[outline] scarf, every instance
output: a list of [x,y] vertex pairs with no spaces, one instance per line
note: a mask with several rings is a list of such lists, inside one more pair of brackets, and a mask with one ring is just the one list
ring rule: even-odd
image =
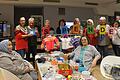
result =
[[22,27],[19,25],[17,26],[15,32],[16,30],[16,34],[20,31],[26,34],[28,33],[27,30],[27,28],[26,27]]
[[0,56],[5,56],[3,55],[11,57],[13,59],[22,59],[22,58],[16,51],[12,51],[11,54],[9,50],[8,51],[8,46],[9,40],[7,39],[8,40],[4,40],[0,42],[0,52],[2,52],[2,54]]

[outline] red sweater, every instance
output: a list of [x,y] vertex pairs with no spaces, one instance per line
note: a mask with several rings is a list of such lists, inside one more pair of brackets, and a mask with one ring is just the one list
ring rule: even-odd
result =
[[28,47],[28,42],[27,38],[22,38],[22,35],[25,35],[25,33],[21,31],[16,31],[15,36],[16,48],[16,50],[27,49]]
[[97,40],[95,36],[96,33],[97,35],[97,32],[95,28],[94,29],[94,33],[92,34],[88,34],[87,32],[87,28],[84,28],[83,35],[88,37],[89,41],[90,41],[90,45],[97,45]]
[[53,50],[55,47],[55,43],[56,45],[56,47],[59,48],[58,42],[59,43],[58,39],[56,37],[52,36],[53,37],[47,37],[43,39],[42,43],[46,48],[48,51]]

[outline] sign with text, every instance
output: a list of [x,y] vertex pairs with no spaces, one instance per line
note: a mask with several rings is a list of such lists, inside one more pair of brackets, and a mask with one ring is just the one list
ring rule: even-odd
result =
[[100,32],[99,30],[100,34],[100,35],[104,35],[106,32],[106,27],[107,26],[104,25],[100,26]]

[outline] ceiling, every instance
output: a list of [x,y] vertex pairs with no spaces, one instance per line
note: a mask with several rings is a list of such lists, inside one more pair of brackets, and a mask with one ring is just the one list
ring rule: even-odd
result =
[[[64,7],[64,6],[68,7],[66,6],[71,7],[84,7],[93,8],[95,11],[96,12],[99,14],[112,15],[113,15],[115,11],[120,11],[120,3],[118,4],[117,5],[117,0],[60,0],[60,2],[57,0],[59,2],[45,2],[42,0],[0,0],[0,4],[11,4],[17,6],[23,6],[21,7],[26,6],[44,6],[48,5],[49,7],[49,5],[56,6],[61,6]],[[48,0],[51,1],[56,1],[54,0]],[[87,3],[87,4],[84,3],[88,2]]]
[[[28,4],[29,5],[33,5],[31,6],[35,5],[39,6],[37,5],[56,5],[60,6],[58,5],[63,6],[69,6],[82,7],[80,6],[87,7],[95,7],[99,5],[99,6],[102,5],[106,5],[104,6],[109,5],[114,5],[112,4],[116,5],[116,1],[118,0],[60,0],[61,1],[59,2],[43,2],[43,0],[0,0],[0,3],[13,4],[17,5],[15,4],[20,5],[18,4],[22,5],[20,4],[24,5]],[[50,1],[59,1],[59,0],[47,0]],[[87,5],[86,3],[87,1]]]
[[78,0],[81,1],[86,2],[97,3],[101,4],[106,3],[116,2],[116,0]]

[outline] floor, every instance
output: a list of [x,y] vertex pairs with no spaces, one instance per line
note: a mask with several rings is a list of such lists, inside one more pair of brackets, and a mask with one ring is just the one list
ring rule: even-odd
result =
[[[93,73],[96,79],[99,80],[109,80],[111,79],[107,79],[103,77],[100,71],[100,62],[102,61],[98,61],[98,65],[94,68],[97,68],[94,70],[97,70]],[[111,45],[109,47],[109,51],[107,51],[111,53],[111,55],[115,55]]]
[[100,65],[98,65],[95,67],[95,71],[92,72],[94,73],[92,73],[94,77],[98,80],[110,80],[105,78],[104,78],[101,73],[100,70]]

